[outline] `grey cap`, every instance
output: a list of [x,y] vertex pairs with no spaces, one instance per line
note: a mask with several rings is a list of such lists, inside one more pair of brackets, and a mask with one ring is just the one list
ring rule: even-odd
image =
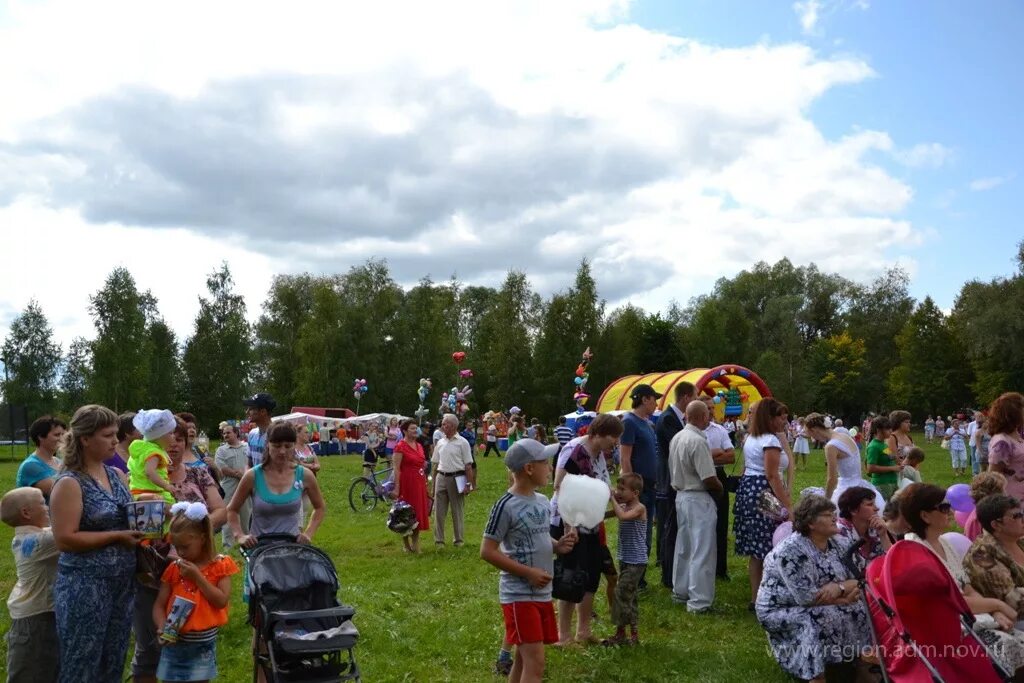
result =
[[549,444],[544,446],[544,452],[545,458],[551,460],[557,457],[561,450],[562,446],[559,442]]
[[517,472],[523,469],[529,463],[547,460],[545,446],[535,439],[523,439],[516,442],[507,450],[504,461],[507,468],[513,472]]

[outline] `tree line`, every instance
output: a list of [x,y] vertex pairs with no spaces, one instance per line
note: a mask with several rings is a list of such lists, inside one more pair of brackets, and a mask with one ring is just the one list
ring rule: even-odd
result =
[[[240,399],[255,390],[272,392],[282,411],[293,405],[353,406],[351,386],[355,377],[369,380],[361,411],[414,412],[419,378],[430,377],[434,386],[426,406],[436,412],[442,392],[468,383],[474,390],[468,401],[475,414],[517,406],[548,421],[573,409],[574,372],[585,347],[593,349],[589,386],[592,408],[604,386],[622,375],[738,363],[754,369],[797,414],[819,409],[850,417],[897,407],[910,409],[916,417],[986,404],[1001,392],[1024,388],[1024,241],[1017,255],[1018,272],[986,282],[965,282],[948,316],[929,297],[917,302],[908,293],[908,274],[894,267],[866,286],[812,265],[797,267],[785,259],[718,280],[710,292],[653,314],[628,303],[608,312],[590,263],[583,259],[570,286],[544,299],[534,291],[525,273],[512,270],[498,288],[425,278],[407,291],[395,282],[385,261],[370,260],[340,275],[281,275],[274,277],[257,323],[249,324],[245,299],[237,293],[227,263],[209,275],[190,337],[179,341],[150,291],[139,291],[129,270],[116,267],[89,301],[96,336],[72,340],[65,351],[55,340],[43,309],[33,300],[13,322],[2,347],[4,401],[27,406],[31,416],[51,412],[67,415],[84,402],[100,402],[118,411],[158,406],[191,410],[205,427],[241,414]],[[458,349],[467,353],[465,364],[456,366],[450,355]],[[473,369],[472,379],[458,380],[458,369]]]

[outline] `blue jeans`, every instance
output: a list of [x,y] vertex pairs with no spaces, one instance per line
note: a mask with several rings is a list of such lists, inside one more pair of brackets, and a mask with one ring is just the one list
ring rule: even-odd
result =
[[981,469],[978,451],[977,447],[969,445],[967,447],[972,465],[972,475],[978,475]]

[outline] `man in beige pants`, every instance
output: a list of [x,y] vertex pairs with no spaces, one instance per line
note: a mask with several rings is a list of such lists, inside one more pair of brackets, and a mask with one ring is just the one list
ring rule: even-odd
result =
[[454,545],[458,547],[463,545],[464,513],[464,496],[476,488],[474,462],[471,448],[467,440],[458,434],[458,418],[452,414],[447,414],[442,418],[441,427],[442,437],[435,443],[433,460],[436,464],[435,491],[435,522],[434,533],[436,545],[445,545],[445,520],[450,505],[452,514]]

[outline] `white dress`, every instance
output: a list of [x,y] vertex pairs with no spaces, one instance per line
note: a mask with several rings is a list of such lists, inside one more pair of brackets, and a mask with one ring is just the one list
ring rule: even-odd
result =
[[810,453],[809,442],[804,427],[797,427],[795,441],[793,449],[794,454],[803,454],[805,455]]
[[838,504],[839,497],[846,489],[857,486],[867,488],[875,492],[875,503],[881,513],[885,506],[885,500],[875,486],[863,478],[861,474],[861,464],[859,450],[850,451],[847,443],[842,439],[833,437],[826,443],[826,450],[831,446],[836,447],[842,455],[837,458],[838,480],[836,488],[831,497],[832,502]]

